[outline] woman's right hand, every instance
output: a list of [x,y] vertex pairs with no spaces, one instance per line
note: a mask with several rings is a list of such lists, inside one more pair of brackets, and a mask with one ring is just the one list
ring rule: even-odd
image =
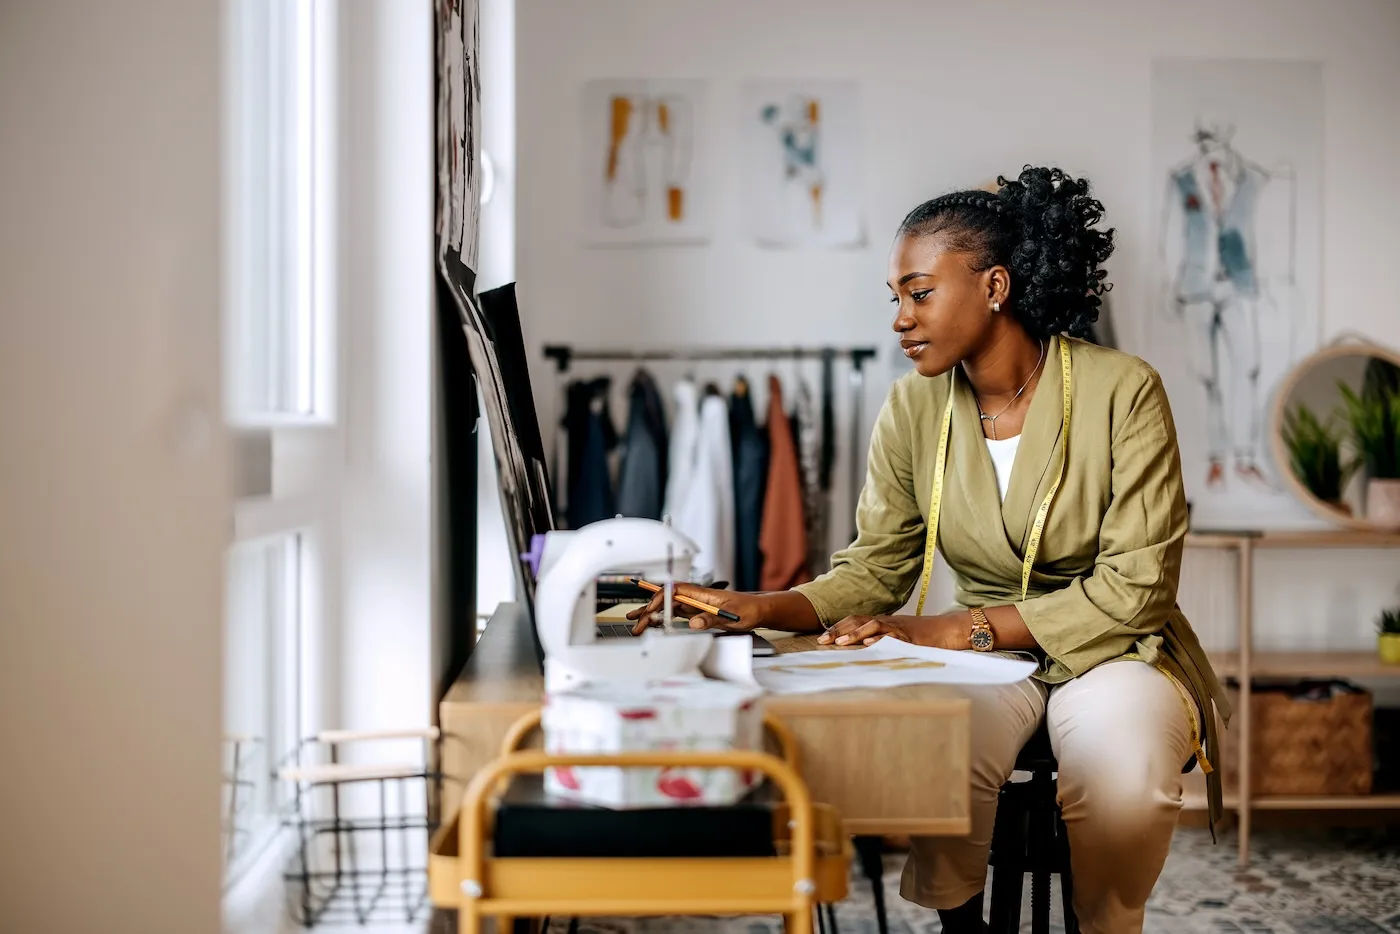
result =
[[[737,622],[689,607],[673,599],[672,611],[675,616],[688,618],[692,630],[721,629],[729,631],[746,632],[763,625],[763,595],[714,589],[680,582],[673,584],[673,596],[682,595],[732,613],[740,617]],[[635,622],[633,634],[640,635],[648,626],[664,624],[664,591],[654,594],[646,606],[635,609],[627,614],[628,619]]]

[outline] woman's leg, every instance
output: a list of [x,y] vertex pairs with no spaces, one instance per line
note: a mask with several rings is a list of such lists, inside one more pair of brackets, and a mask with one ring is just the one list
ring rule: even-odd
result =
[[1145,905],[1165,861],[1182,802],[1182,768],[1192,755],[1192,726],[1182,694],[1164,674],[1145,662],[1126,661],[1104,664],[1052,690],[1047,707],[1048,730],[1059,766],[1058,791],[1070,843],[1075,911],[1083,934],[1141,932]]
[[1037,729],[1045,709],[1046,687],[1038,681],[1028,680],[1013,685],[964,687],[959,692],[971,700],[970,721],[971,751],[971,833],[965,837],[913,837],[901,884],[901,897],[925,907],[946,910],[961,907],[985,888],[988,854],[995,819],[998,791],[1010,775],[1019,750]]

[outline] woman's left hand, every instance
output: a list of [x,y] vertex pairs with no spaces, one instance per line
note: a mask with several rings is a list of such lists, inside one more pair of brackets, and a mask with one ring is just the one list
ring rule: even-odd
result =
[[863,644],[870,645],[887,635],[910,643],[949,649],[967,648],[967,634],[970,630],[970,624],[963,624],[957,617],[964,614],[946,614],[932,617],[897,616],[848,616],[818,638],[818,643],[847,646]]

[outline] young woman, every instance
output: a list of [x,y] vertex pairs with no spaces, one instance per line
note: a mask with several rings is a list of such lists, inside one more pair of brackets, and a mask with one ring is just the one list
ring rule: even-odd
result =
[[[1040,661],[1035,679],[1012,686],[967,688],[972,704],[972,832],[966,838],[916,838],[903,876],[902,896],[938,911],[947,932],[980,931],[984,882],[998,789],[1008,778],[1018,751],[1045,718],[1059,767],[1059,794],[1070,839],[1075,907],[1082,931],[1120,933],[1141,930],[1145,903],[1165,860],[1180,807],[1183,765],[1210,759],[1202,746],[1213,703],[1228,716],[1226,700],[1198,642],[1175,602],[1187,519],[1176,434],[1160,377],[1140,359],[1073,339],[1097,318],[1113,232],[1097,229],[1104,210],[1084,182],[1053,168],[1026,168],[1016,181],[999,180],[999,191],[961,191],[923,203],[904,219],[891,251],[888,283],[900,345],[917,370],[894,383],[873,430],[866,482],[857,507],[858,538],[820,579],[781,593],[744,594],[680,585],[677,590],[736,613],[743,623],[729,624],[705,613],[692,617],[692,626],[824,631],[820,641],[836,645],[866,644],[886,636],[939,648],[1026,653]],[[956,609],[924,615],[932,541],[956,575]],[[1212,820],[1219,811],[1219,779],[1211,774]],[[653,617],[655,604],[635,613],[639,632]],[[917,593],[915,616],[895,614]]]

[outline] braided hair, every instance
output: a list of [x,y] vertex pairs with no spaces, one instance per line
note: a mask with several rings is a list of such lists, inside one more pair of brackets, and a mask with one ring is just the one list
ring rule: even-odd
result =
[[1043,338],[1059,332],[1084,337],[1097,319],[1102,294],[1111,288],[1101,267],[1113,250],[1113,230],[1095,229],[1105,213],[1101,202],[1089,196],[1089,182],[1071,177],[1060,169],[1026,166],[1015,181],[998,176],[998,191],[972,190],[949,193],[919,205],[904,218],[898,234],[914,236],[942,235],[951,250],[970,254],[974,272],[1002,265],[1012,273],[1008,307],[1032,337]]

